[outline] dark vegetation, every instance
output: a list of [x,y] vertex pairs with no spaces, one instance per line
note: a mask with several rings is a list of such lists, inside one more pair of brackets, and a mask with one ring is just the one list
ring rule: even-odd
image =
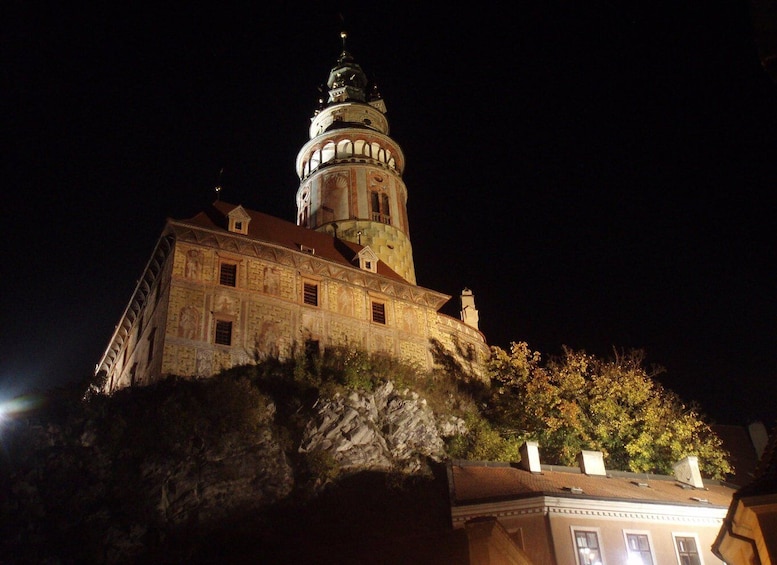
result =
[[[6,421],[2,430],[1,483],[2,542],[0,563],[98,563],[121,562],[168,563],[258,562],[277,563],[455,563],[466,540],[450,529],[445,465],[430,461],[427,473],[415,475],[369,472],[341,474],[329,453],[300,454],[296,449],[318,398],[359,389],[367,392],[390,379],[397,389],[415,390],[437,414],[450,414],[464,419],[470,433],[449,438],[446,449],[452,459],[519,461],[518,448],[525,439],[540,439],[544,462],[567,464],[566,455],[579,447],[601,449],[615,461],[625,456],[617,447],[631,441],[641,469],[664,471],[668,459],[685,450],[704,449],[717,458],[719,474],[728,469],[720,444],[696,410],[686,409],[676,396],[653,384],[637,353],[606,362],[576,351],[543,365],[537,353],[518,343],[510,353],[495,348],[488,367],[489,383],[474,379],[464,351],[456,355],[433,343],[439,370],[427,374],[387,356],[331,347],[320,353],[303,349],[288,360],[269,358],[202,380],[171,378],[147,387],[122,390],[108,397],[97,392],[101,383],[91,379],[77,386],[46,392],[44,405]],[[284,496],[234,508],[212,520],[194,508],[185,522],[161,520],[157,498],[144,496],[159,469],[209,453],[243,449],[246,438],[272,432],[292,470],[294,488]],[[665,450],[654,454],[645,441],[666,423],[661,417],[679,419],[688,433],[679,440],[665,438]],[[605,426],[602,419],[621,424],[621,437],[616,426]],[[656,416],[648,422],[641,412]]]

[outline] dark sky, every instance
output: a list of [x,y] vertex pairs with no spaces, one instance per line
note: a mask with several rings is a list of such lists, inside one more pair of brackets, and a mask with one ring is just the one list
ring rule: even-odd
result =
[[630,348],[644,348],[648,361],[667,368],[660,380],[688,401],[695,400],[715,422],[743,424],[757,418],[773,420],[777,401],[777,323],[774,189],[777,185],[777,87],[759,65],[746,1],[675,2],[662,9],[635,2],[550,2],[433,10],[419,2],[282,4],[273,8],[246,1],[227,8],[161,7],[151,3],[76,10],[11,1],[4,9],[2,33],[3,184],[1,395],[33,387],[45,388],[90,374],[124,309],[167,217],[188,218],[212,200],[221,169],[222,199],[293,220],[296,152],[305,142],[318,91],[340,52],[339,30],[349,30],[348,49],[382,88],[393,136],[405,151],[411,232],[418,284],[454,295],[447,312],[457,315],[456,296],[465,285],[475,292],[483,332],[494,346],[523,340],[546,357],[559,354],[563,345],[603,356]]

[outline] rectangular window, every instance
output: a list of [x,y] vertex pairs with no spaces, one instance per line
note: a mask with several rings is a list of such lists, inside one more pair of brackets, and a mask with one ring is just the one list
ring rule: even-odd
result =
[[687,536],[675,536],[675,542],[680,565],[701,565],[700,557],[698,552],[695,538]]
[[378,302],[372,302],[372,320],[377,323],[386,324],[385,304]]
[[237,264],[222,263],[220,267],[220,277],[219,281],[221,285],[234,287],[236,286]]
[[576,530],[574,533],[575,542],[578,558],[579,565],[601,565],[602,560],[597,531],[581,530]]
[[232,337],[232,321],[217,320],[215,330],[215,344],[230,346]]
[[389,200],[388,195],[384,193],[380,193],[376,191],[371,191],[371,204],[372,220],[386,224],[391,224],[390,215]]
[[628,550],[629,564],[633,563],[641,565],[654,565],[648,536],[647,534],[625,533]]
[[303,285],[303,302],[309,305],[318,306],[318,285],[316,284],[304,282]]

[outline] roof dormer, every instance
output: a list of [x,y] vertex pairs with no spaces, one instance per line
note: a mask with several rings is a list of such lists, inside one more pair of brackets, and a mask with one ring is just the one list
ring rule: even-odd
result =
[[374,273],[377,273],[378,256],[376,254],[369,246],[366,246],[358,252],[354,260],[358,262],[360,269]]
[[228,225],[228,231],[245,235],[248,235],[248,226],[251,219],[250,215],[245,210],[240,204],[227,213]]

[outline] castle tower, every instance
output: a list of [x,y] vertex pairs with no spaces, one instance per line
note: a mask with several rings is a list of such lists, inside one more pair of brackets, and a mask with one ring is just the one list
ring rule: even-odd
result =
[[346,34],[342,32],[343,49],[327,80],[328,94],[312,117],[309,133],[310,139],[298,153],[296,164],[300,185],[296,196],[298,225],[331,234],[337,238],[367,246],[385,263],[408,282],[416,284],[407,213],[407,190],[402,178],[404,156],[398,144],[390,138],[385,105],[375,85],[371,83],[345,47]]

